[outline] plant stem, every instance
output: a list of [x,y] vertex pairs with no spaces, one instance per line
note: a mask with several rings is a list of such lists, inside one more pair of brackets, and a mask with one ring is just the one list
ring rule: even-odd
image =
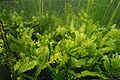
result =
[[114,11],[114,12],[111,18],[110,19],[110,20],[107,25],[108,28],[112,23],[112,22],[116,17],[117,13],[118,15],[120,11],[120,0],[115,10]]
[[9,47],[7,38],[5,33],[3,27],[2,21],[0,19],[0,29],[3,41],[4,42],[4,46],[6,54],[6,62],[8,63],[7,66],[11,74],[11,76],[12,80],[16,80],[14,69],[13,64],[14,60],[13,62],[14,58],[13,55]]

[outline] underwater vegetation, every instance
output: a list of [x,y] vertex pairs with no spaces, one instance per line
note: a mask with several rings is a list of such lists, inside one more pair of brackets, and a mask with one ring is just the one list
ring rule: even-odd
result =
[[106,79],[120,79],[120,0],[8,0],[1,0],[0,3],[0,80],[77,80]]

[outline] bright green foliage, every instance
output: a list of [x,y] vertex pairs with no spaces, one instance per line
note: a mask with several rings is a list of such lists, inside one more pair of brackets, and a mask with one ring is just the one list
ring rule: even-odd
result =
[[33,31],[35,30],[31,29],[30,31],[30,28],[25,28],[17,30],[19,33],[20,31],[20,33],[17,39],[16,39],[12,36],[13,35],[9,36],[10,47],[13,52],[17,52],[17,54],[20,58],[18,62],[16,63],[14,67],[15,71],[18,71],[18,74],[20,74],[27,71],[28,70],[32,69],[36,66],[38,67],[35,73],[35,77],[36,76],[40,73],[41,69],[45,68],[46,67],[46,63],[48,60],[49,55],[49,51],[47,45],[47,34],[46,36],[42,36],[38,34],[37,33],[38,37],[38,42],[36,42],[31,39]]
[[33,69],[36,64],[36,61],[34,60],[32,61],[27,58],[25,59],[24,60],[24,61],[17,62],[14,67],[15,71],[19,70],[18,71],[18,73],[22,73],[28,71],[26,70],[30,70]]
[[[74,72],[70,70],[69,73],[75,76],[74,77],[73,79],[82,78],[80,77],[93,76],[98,76],[98,77],[103,79],[107,79],[105,76],[100,74],[96,72],[91,72],[86,70],[81,72],[81,74],[77,73]],[[75,78],[75,77],[76,77],[77,78]]]
[[[11,11],[13,10],[9,11],[4,10],[0,15],[2,18],[5,24],[5,32],[6,32],[10,48],[12,52],[15,56],[13,57],[16,57],[16,61],[14,66],[14,70],[17,76],[17,80],[22,80],[26,79],[33,80],[52,80],[50,79],[59,80],[79,80],[77,79],[85,80],[89,78],[92,79],[103,79],[116,78],[120,78],[120,30],[116,28],[116,24],[112,25],[111,24],[115,21],[113,21],[117,16],[118,12],[119,4],[120,2],[117,0],[118,3],[114,2],[116,1],[111,2],[112,0],[105,1],[103,0],[89,0],[85,1],[79,0],[80,4],[76,2],[76,4],[81,5],[82,2],[87,3],[88,1],[87,7],[88,8],[83,11],[79,11],[82,13],[75,13],[74,8],[72,1],[64,0],[62,0],[63,5],[61,6],[65,9],[63,9],[63,15],[62,13],[61,15],[59,11],[53,11],[57,9],[53,7],[53,10],[51,10],[43,12],[44,11],[44,7],[46,7],[44,3],[45,0],[35,0],[36,5],[28,3],[30,4],[25,5],[26,1],[22,0],[18,0],[20,1],[15,3],[18,4],[20,3],[24,5],[18,7],[20,7],[24,10],[19,12]],[[4,52],[3,43],[0,36],[0,55],[0,56],[1,60],[5,60],[1,56],[1,55],[4,56]],[[111,16],[110,18],[106,17],[107,13],[109,7],[113,11],[113,9],[116,9],[115,12],[112,12],[109,15]],[[32,6],[31,10],[28,9],[28,5]],[[47,0],[50,4],[52,4],[52,0]],[[112,5],[115,4],[113,8],[109,6],[111,6]],[[50,6],[49,7],[55,6],[55,4]],[[29,1],[33,3],[35,3],[31,0]],[[98,8],[101,10],[97,11],[97,9]],[[5,18],[5,15],[7,15],[7,18]],[[107,8],[107,3],[109,3]],[[108,27],[103,27],[106,25]],[[49,13],[52,12],[53,14]],[[31,13],[28,15],[26,14]],[[104,10],[102,9],[105,8]],[[106,24],[104,23],[107,22]]]
[[0,38],[0,62],[1,64],[4,63],[4,56],[5,54],[4,53],[2,43],[3,45],[3,42]]
[[[92,20],[88,20],[86,24],[85,23],[78,29],[77,30],[74,26],[74,19],[73,19],[70,26],[63,27],[59,26],[55,31],[51,33],[46,33],[49,35],[44,34],[34,33],[34,29],[21,27],[16,30],[19,33],[17,38],[11,35],[8,37],[11,50],[14,52],[16,52],[19,57],[19,59],[14,66],[15,71],[17,71],[18,75],[24,75],[24,72],[35,68],[36,66],[36,69],[34,73],[33,78],[36,79],[43,69],[47,68],[51,71],[52,75],[52,76],[55,80],[76,79],[77,79],[89,76],[97,77],[103,79],[105,79],[112,76],[112,77],[119,77],[119,75],[115,76],[115,74],[119,74],[119,71],[117,71],[119,67],[119,66],[118,62],[114,62],[119,58],[115,57],[110,59],[112,63],[110,63],[108,56],[103,63],[103,58],[106,54],[110,56],[114,54],[119,53],[116,43],[118,43],[119,38],[120,34],[120,31],[114,27],[114,24],[110,29],[104,28],[100,28],[98,27],[99,25],[94,24]],[[103,72],[101,68],[105,68],[108,73],[111,73],[108,75],[109,74],[104,74],[104,70]],[[36,40],[32,40],[33,33],[36,37]],[[104,66],[102,67],[101,66],[104,62]],[[111,64],[112,68],[109,66]],[[115,67],[118,66],[117,68]]]
[[112,58],[109,59],[106,55],[104,58],[104,61],[105,59],[104,64],[105,70],[108,72],[106,73],[112,77],[120,77],[120,55],[113,55]]

